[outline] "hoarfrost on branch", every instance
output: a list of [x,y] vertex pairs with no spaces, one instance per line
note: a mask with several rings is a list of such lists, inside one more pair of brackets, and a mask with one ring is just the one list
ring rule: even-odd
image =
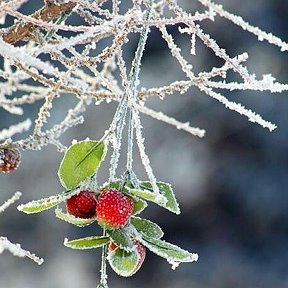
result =
[[[10,27],[0,29],[0,54],[4,60],[3,68],[0,72],[0,107],[13,114],[19,115],[23,114],[22,105],[32,105],[41,100],[45,100],[38,113],[33,132],[25,139],[14,141],[10,139],[14,134],[26,131],[30,128],[32,122],[28,119],[0,131],[0,148],[14,148],[38,150],[49,144],[55,145],[59,151],[65,151],[66,147],[62,145],[59,138],[68,128],[83,123],[86,107],[92,103],[97,104],[104,100],[125,102],[108,131],[111,135],[122,132],[116,126],[125,119],[126,111],[125,105],[132,111],[135,130],[141,157],[150,179],[154,178],[149,162],[146,158],[140,120],[140,113],[142,113],[199,137],[204,137],[205,130],[177,120],[161,112],[155,111],[144,104],[147,97],[164,97],[178,92],[183,94],[191,87],[195,87],[207,95],[218,101],[228,108],[247,117],[249,121],[254,122],[271,131],[278,127],[239,103],[230,102],[220,91],[227,90],[244,90],[267,91],[280,93],[288,90],[288,84],[279,83],[272,75],[255,75],[250,73],[244,63],[249,58],[246,52],[232,58],[202,27],[202,21],[217,21],[216,16],[224,17],[241,28],[257,36],[259,41],[265,41],[280,48],[281,51],[288,51],[288,44],[279,38],[247,23],[244,19],[227,11],[220,5],[209,0],[198,0],[198,6],[193,14],[185,11],[176,0],[155,1],[150,8],[148,1],[127,1],[127,8],[124,12],[119,7],[119,1],[98,0],[94,1],[46,1],[42,8],[30,15],[26,15],[21,12],[21,5],[29,0],[2,2],[0,16],[5,25],[5,16],[10,15],[17,21]],[[136,51],[135,59],[140,59],[145,47],[145,43],[151,28],[159,30],[169,49],[186,76],[161,86],[147,89],[142,88],[138,89],[140,83],[139,72],[132,70],[140,68],[140,63],[132,63],[131,75],[127,75],[127,64],[123,52],[124,46],[132,34],[147,33],[143,40],[142,51]],[[215,67],[209,71],[202,71],[197,75],[192,67],[193,57],[197,57],[196,42],[202,42],[225,62],[221,67]],[[68,110],[65,119],[49,129],[45,128],[55,99],[66,94],[75,97],[79,103],[72,109]],[[170,34],[167,30],[167,25],[178,25],[180,33],[189,35],[191,42],[191,57],[186,59]],[[75,13],[84,20],[84,25],[66,25],[66,19]],[[228,70],[238,74],[242,80],[238,82],[225,81]],[[114,180],[118,158],[114,156],[110,171],[110,178]],[[113,141],[114,155],[118,156],[121,143]],[[99,48],[98,43],[104,39],[110,39],[109,45]],[[62,36],[64,31],[72,32],[71,36]],[[26,81],[33,78],[34,84]],[[103,8],[106,2],[112,4]]]

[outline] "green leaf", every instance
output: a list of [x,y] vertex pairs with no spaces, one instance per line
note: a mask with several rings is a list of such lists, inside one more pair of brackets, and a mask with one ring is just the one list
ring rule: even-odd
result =
[[78,249],[82,250],[87,249],[91,249],[101,247],[109,243],[110,242],[110,238],[105,236],[93,236],[89,237],[72,240],[65,239],[64,244],[67,247],[74,249]]
[[118,248],[117,249],[109,253],[107,258],[110,265],[113,270],[119,275],[124,277],[128,277],[134,274],[136,270],[138,262],[138,258],[139,256],[135,249],[135,251],[128,252],[122,249]]
[[171,264],[175,267],[175,263],[176,264],[180,262],[193,262],[198,260],[198,254],[193,253],[193,254],[185,250],[184,250],[173,244],[171,244],[162,240],[155,239],[146,237],[144,237],[138,240],[151,251],[155,253],[157,255],[166,259]]
[[[157,185],[159,189],[160,194],[166,199],[166,203],[163,205],[162,205],[158,203],[159,205],[176,214],[180,214],[180,209],[175,196],[172,188],[170,184],[162,182],[157,182]],[[140,185],[141,188],[153,191],[151,183],[147,182],[141,182]]]
[[158,239],[160,239],[164,234],[161,228],[156,224],[148,220],[137,217],[131,217],[130,222],[143,237]]
[[132,188],[126,187],[128,192],[133,195],[140,197],[146,200],[151,201],[161,206],[165,205],[165,204],[167,201],[165,197],[160,194],[158,195],[155,193],[151,191],[139,188]]
[[99,167],[104,158],[106,154],[106,147],[104,142],[93,141],[89,140],[84,140],[70,146],[65,154],[60,165],[58,173],[61,183],[66,189],[72,189],[78,186],[82,182],[96,173],[97,168]]
[[62,212],[62,210],[60,209],[56,209],[55,212],[56,217],[64,221],[79,227],[83,227],[91,224],[97,220],[96,218],[91,218],[85,219],[87,218],[82,218],[76,217],[67,213]]
[[134,206],[132,215],[137,215],[141,213],[147,206],[147,202],[137,197],[130,196],[134,203]]
[[64,193],[53,196],[50,197],[32,201],[25,204],[22,204],[17,207],[18,210],[27,214],[30,214],[42,212],[42,211],[47,210],[57,205],[63,201],[64,201],[68,194],[66,193],[68,192],[64,192]]
[[112,242],[113,242],[122,249],[123,249],[126,251],[132,251],[134,247],[133,243],[128,232],[123,228],[124,229],[121,229],[107,230],[107,233],[110,237]]
[[109,188],[113,188],[117,190],[119,190],[121,185],[121,180],[115,180],[117,181],[110,182],[106,182],[101,186],[101,190]]

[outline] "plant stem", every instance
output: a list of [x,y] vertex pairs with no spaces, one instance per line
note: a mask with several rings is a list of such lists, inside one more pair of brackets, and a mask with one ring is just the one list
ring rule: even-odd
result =
[[133,159],[133,151],[134,133],[134,126],[133,115],[133,111],[134,110],[130,109],[129,114],[129,119],[128,136],[128,141],[127,158],[127,171],[132,171]]
[[[139,77],[141,62],[143,55],[148,36],[150,30],[149,25],[143,27],[141,32],[136,52],[133,60],[131,69],[129,75],[129,93],[127,93],[127,96],[132,103],[136,101],[137,91],[137,87],[139,83]],[[134,108],[132,107],[130,108],[129,119],[128,138],[127,161],[127,170],[132,172],[133,156],[134,129]],[[149,21],[151,17],[152,11],[153,0],[149,0],[146,12],[145,20]]]
[[[107,287],[108,288],[107,281],[106,261],[107,245],[104,245],[102,248],[101,265],[101,272],[100,285],[98,287],[102,285],[103,287]],[[106,236],[106,232],[104,228],[103,231],[103,236]]]

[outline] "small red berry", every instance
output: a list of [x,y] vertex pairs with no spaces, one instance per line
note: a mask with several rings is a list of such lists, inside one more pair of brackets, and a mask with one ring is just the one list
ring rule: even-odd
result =
[[134,206],[132,199],[120,192],[115,189],[104,189],[98,199],[96,210],[96,215],[98,222],[100,225],[109,229],[120,228],[125,226],[133,212]]
[[67,212],[72,215],[76,217],[83,218],[91,218],[95,216],[95,211],[97,202],[96,200],[95,193],[91,191],[81,191],[78,195],[74,195],[69,199],[66,202],[66,204]]
[[141,267],[145,259],[146,253],[146,247],[141,244],[137,241],[134,242],[134,243],[136,247],[136,251],[138,252],[139,258],[136,268],[133,270],[133,274],[132,275],[136,273]]
[[19,150],[17,149],[0,149],[0,170],[5,173],[12,171],[17,169],[21,161],[21,155]]

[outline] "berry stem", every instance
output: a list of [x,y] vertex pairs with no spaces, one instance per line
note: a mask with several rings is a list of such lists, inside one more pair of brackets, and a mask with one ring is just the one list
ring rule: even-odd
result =
[[133,113],[133,109],[130,109],[129,114],[129,119],[128,136],[128,141],[127,158],[127,171],[131,172],[132,171],[133,161],[133,151],[134,133],[134,128]]
[[[127,96],[132,103],[136,102],[137,94],[137,87],[139,83],[139,76],[142,58],[145,47],[150,29],[148,25],[142,27],[143,28],[141,32],[136,52],[133,60],[131,69],[129,75],[129,87],[130,93],[127,93]],[[127,171],[132,173],[133,155],[134,130],[134,111],[135,113],[133,106],[130,109],[129,117],[128,138],[127,161]],[[153,0],[149,0],[148,3],[146,13],[145,20],[149,21],[151,17],[152,11]]]
[[116,135],[116,145],[113,152],[110,163],[111,165],[110,169],[109,182],[112,182],[114,179],[116,174],[116,170],[118,165],[118,162],[120,154],[121,142],[123,131],[125,125],[125,121],[127,113],[127,101],[124,101],[125,105],[126,104],[123,108],[122,114],[118,123]]
[[[100,285],[97,286],[100,287],[106,287],[108,288],[107,281],[107,272],[106,259],[107,249],[107,245],[106,245],[102,247],[101,265],[101,271],[100,269],[101,276],[100,281]],[[103,230],[103,236],[107,236],[105,228]]]

